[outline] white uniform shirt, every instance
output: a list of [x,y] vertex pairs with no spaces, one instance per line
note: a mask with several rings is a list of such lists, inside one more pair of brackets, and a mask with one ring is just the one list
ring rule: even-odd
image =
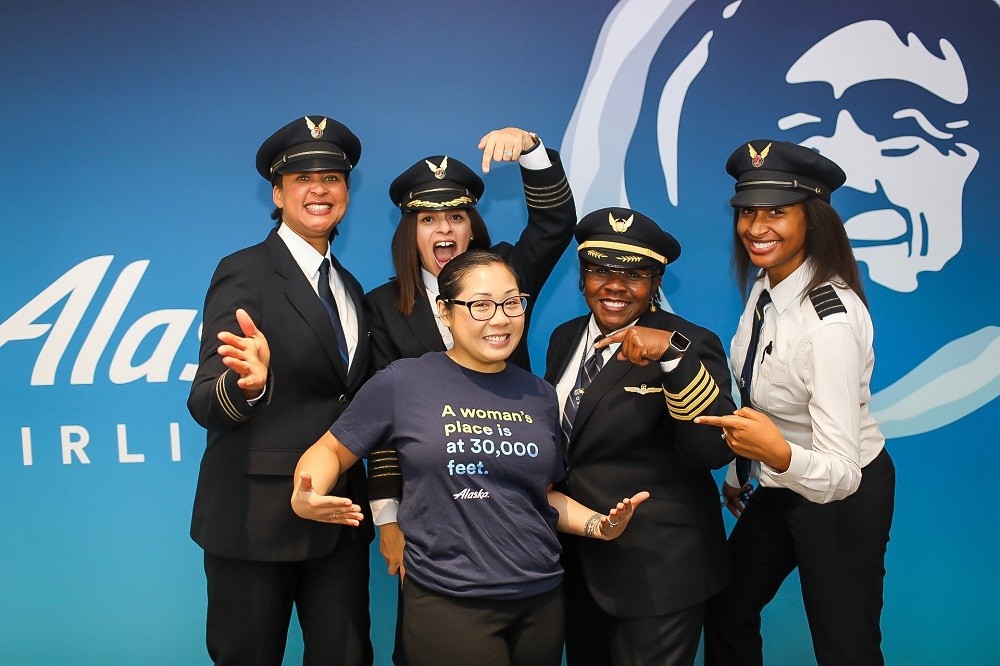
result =
[[[822,503],[845,498],[859,488],[862,468],[874,459],[884,446],[884,438],[869,411],[871,375],[874,363],[872,322],[866,307],[853,290],[832,286],[847,312],[832,312],[821,318],[804,290],[814,270],[809,259],[772,289],[766,275],[755,283],[731,345],[730,360],[735,377],[740,377],[752,329],[754,308],[761,290],[768,289],[773,301],[763,309],[764,321],[754,365],[751,393],[752,405],[769,416],[791,447],[791,463],[783,474],[762,463],[760,483],[763,487],[787,487],[813,502]],[[731,465],[726,481],[737,487],[735,467]]]
[[[306,241],[282,223],[277,230],[277,235],[284,241],[294,260],[310,283],[319,298],[318,290],[319,270],[323,260],[330,257],[329,246],[326,254],[320,254]],[[340,275],[331,264],[330,277],[330,286],[336,302],[348,349],[349,362],[353,363],[359,340],[359,325],[356,310]]]

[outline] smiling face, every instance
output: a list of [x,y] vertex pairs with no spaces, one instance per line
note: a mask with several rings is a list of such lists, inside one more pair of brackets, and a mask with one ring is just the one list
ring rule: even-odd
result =
[[[455,346],[447,352],[452,359],[464,367],[481,372],[492,373],[504,370],[506,361],[520,340],[524,330],[524,316],[509,317],[500,306],[489,321],[476,321],[466,305],[450,305],[437,301],[443,322],[452,330]],[[514,276],[506,266],[500,263],[492,263],[473,268],[463,277],[460,292],[455,298],[466,302],[481,299],[488,299],[499,303],[520,293]]]
[[808,222],[803,203],[779,207],[745,207],[737,210],[736,231],[753,264],[766,270],[771,286],[776,285],[802,264],[806,257],[806,237]]
[[603,267],[588,263],[583,265],[583,294],[599,328],[603,334],[608,334],[627,325],[649,310],[652,298],[659,288],[661,281],[661,276],[648,270],[631,272],[648,276],[640,279],[629,279],[625,276],[626,271],[617,270],[613,271],[602,270]]
[[418,254],[422,267],[436,277],[447,262],[467,250],[472,237],[471,221],[466,209],[451,209],[442,211],[421,211],[417,213],[416,228],[416,239]]
[[273,187],[272,196],[275,206],[282,209],[282,222],[324,255],[327,251],[330,235],[347,211],[349,196],[345,174],[340,171],[282,173],[280,183]]

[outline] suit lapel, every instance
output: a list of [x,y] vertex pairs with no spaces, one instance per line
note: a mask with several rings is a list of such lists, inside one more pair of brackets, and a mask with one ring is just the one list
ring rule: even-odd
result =
[[294,308],[313,331],[342,380],[346,381],[333,327],[329,315],[308,281],[294,260],[287,247],[274,230],[265,241],[274,259],[275,272],[284,280],[285,286],[284,290],[286,297]]
[[425,291],[421,290],[417,295],[413,310],[410,315],[403,318],[415,336],[428,351],[445,351],[446,349]]
[[368,325],[365,317],[363,305],[363,292],[358,284],[351,274],[347,272],[335,257],[332,259],[333,266],[339,274],[352,301],[357,316],[358,326],[358,341],[355,355],[346,380],[348,386],[353,385],[367,371],[369,350]]
[[546,368],[545,378],[551,385],[555,386],[563,375],[572,360],[573,352],[589,321],[589,315],[580,318],[574,325],[565,326],[560,333],[560,338],[553,340],[551,356],[548,360]]

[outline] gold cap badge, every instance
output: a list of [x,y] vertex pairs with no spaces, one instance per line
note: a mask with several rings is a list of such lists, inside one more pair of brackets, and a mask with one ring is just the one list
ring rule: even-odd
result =
[[612,213],[609,213],[609,223],[613,230],[618,233],[624,233],[628,230],[632,223],[635,215],[633,215],[626,219],[616,219]]
[[319,124],[314,123],[308,116],[304,117],[304,118],[312,137],[317,140],[322,138],[327,124],[327,118],[324,117]]
[[770,143],[759,153],[755,150],[752,145],[748,144],[749,152],[752,162],[752,167],[758,168],[762,166],[767,156],[772,144]]
[[448,158],[444,156],[440,165],[435,165],[429,160],[425,160],[425,162],[433,174],[436,179],[444,179],[446,174]]

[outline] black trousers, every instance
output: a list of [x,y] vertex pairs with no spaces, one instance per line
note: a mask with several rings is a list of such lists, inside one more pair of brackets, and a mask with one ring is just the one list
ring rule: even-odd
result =
[[664,615],[638,618],[620,618],[609,615],[598,606],[590,593],[583,576],[577,551],[570,542],[564,549],[561,560],[565,570],[566,626],[566,653],[568,666],[677,666],[693,664],[697,653],[705,612],[704,603]]
[[864,470],[859,490],[845,499],[825,504],[812,503],[789,489],[759,488],[752,496],[731,534],[728,543],[734,571],[733,581],[709,602],[705,631],[706,665],[762,664],[761,610],[771,601],[785,578],[798,566],[805,609],[818,664],[882,664],[880,619],[883,603],[884,561],[894,509],[895,468],[885,449]]
[[445,596],[427,589],[406,578],[402,590],[404,609],[402,639],[407,663],[414,666],[557,666],[561,663],[563,640],[563,599],[561,586],[542,594],[515,600],[496,600]]
[[373,663],[373,651],[370,639],[368,544],[356,534],[345,531],[344,537],[329,555],[317,559],[298,562],[259,562],[226,558],[206,552],[204,560],[208,589],[207,644],[212,663],[222,665],[257,665],[280,666],[283,660],[291,612],[294,604],[303,633],[305,665],[367,666]]

